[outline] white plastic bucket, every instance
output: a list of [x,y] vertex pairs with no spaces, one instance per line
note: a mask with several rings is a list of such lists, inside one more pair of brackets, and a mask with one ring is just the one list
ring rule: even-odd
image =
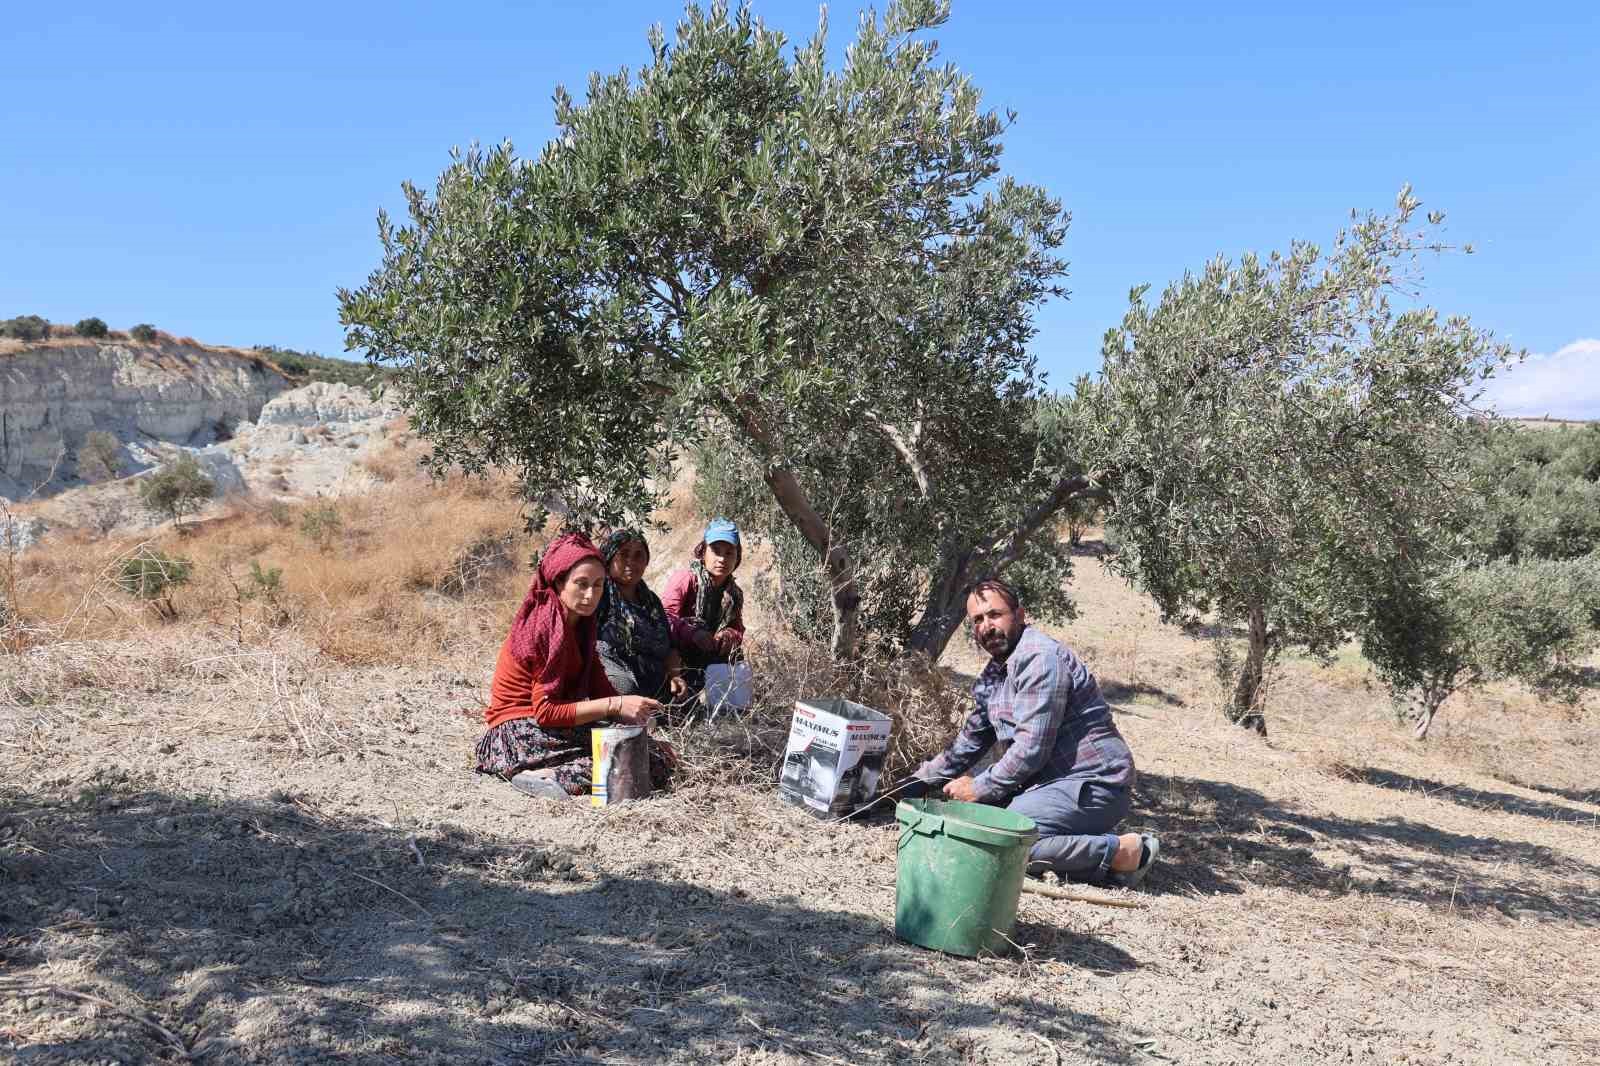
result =
[[752,702],[752,672],[749,663],[740,662],[732,664],[710,664],[705,669],[704,699],[709,715],[713,716],[724,709],[739,711],[747,710]]

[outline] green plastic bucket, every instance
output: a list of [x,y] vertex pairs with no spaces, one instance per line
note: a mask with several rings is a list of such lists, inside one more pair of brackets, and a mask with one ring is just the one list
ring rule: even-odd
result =
[[1033,820],[997,807],[973,803],[920,799],[900,801],[896,811],[900,829],[897,867],[896,936],[925,947],[969,957],[985,952],[1000,953],[1008,949],[1029,852],[1039,833]]

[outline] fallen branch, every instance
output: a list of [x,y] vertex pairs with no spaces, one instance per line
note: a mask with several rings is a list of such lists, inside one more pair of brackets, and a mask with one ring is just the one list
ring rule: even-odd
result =
[[782,1048],[788,1051],[812,1057],[839,1066],[851,1066],[845,1061],[794,1043],[785,1040],[778,1034],[763,1027],[748,1015],[744,1015],[743,1020],[753,1029]]
[[383,883],[352,870],[345,872],[355,877],[394,895],[408,903],[432,921],[438,921],[437,917],[412,898]]
[[1022,887],[1023,893],[1031,893],[1062,900],[1104,906],[1128,909],[1143,909],[1144,904],[1134,900],[1127,900],[1085,892],[1074,892],[1054,888],[1029,880],[1024,880]]
[[0,985],[0,989],[15,995],[41,993],[55,995],[91,1004],[110,1011],[144,1026],[158,1036],[174,1051],[185,1060],[193,1061],[190,1048],[179,1036],[159,1023],[149,1014],[124,1008],[104,998],[56,985],[19,985],[7,983]]

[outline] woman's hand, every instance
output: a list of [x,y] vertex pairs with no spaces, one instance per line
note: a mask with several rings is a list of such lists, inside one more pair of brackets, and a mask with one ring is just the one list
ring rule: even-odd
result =
[[716,649],[720,654],[726,656],[740,644],[741,636],[737,631],[730,629],[721,629],[714,638]]
[[609,716],[628,725],[646,725],[651,717],[662,706],[657,700],[637,695],[618,696],[619,708]]
[[681,700],[689,694],[689,687],[687,681],[682,677],[683,663],[681,653],[675,648],[670,650],[665,660],[665,669],[670,695],[675,700]]

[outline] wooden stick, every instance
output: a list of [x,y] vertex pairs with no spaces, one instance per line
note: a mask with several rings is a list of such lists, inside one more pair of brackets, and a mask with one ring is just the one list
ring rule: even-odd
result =
[[344,872],[378,887],[406,901],[431,920],[438,921],[437,917],[412,898],[374,879],[352,870]]
[[8,983],[0,986],[3,990],[16,994],[42,993],[55,995],[95,1005],[142,1025],[156,1034],[174,1051],[185,1060],[193,1060],[191,1050],[179,1036],[159,1023],[154,1017],[146,1013],[125,1008],[101,997],[52,984],[18,985]]
[[1128,909],[1143,909],[1144,904],[1134,900],[1127,900],[1083,892],[1072,892],[1054,888],[1029,880],[1023,880],[1022,892],[1036,894],[1055,899]]

